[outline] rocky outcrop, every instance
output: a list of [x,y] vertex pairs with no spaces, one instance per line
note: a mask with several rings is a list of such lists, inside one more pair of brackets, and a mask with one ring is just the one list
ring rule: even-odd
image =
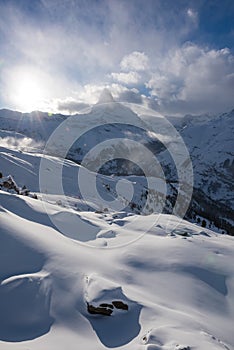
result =
[[29,196],[35,199],[37,199],[37,195],[35,194],[30,194],[30,190],[24,185],[22,188],[18,186],[14,179],[12,175],[10,175],[3,177],[1,171],[0,174],[0,190],[5,190],[9,192],[18,194],[20,195]]
[[97,307],[87,302],[87,311],[91,314],[98,314],[106,316],[110,316],[113,312],[114,307],[115,308],[117,309],[126,310],[126,312],[129,308],[127,304],[121,301],[112,301],[112,303],[102,303],[98,306]]
[[116,309],[128,310],[128,305],[124,303],[121,301],[112,301],[112,303]]
[[0,182],[0,189],[3,188],[7,190],[12,190],[16,192],[18,194],[20,194],[20,190],[16,183],[11,175],[10,175],[6,177],[2,177],[1,175]]
[[91,304],[87,303],[87,311],[91,314],[98,314],[106,316],[110,316],[112,314],[113,310],[107,307],[100,307],[102,306],[96,307]]

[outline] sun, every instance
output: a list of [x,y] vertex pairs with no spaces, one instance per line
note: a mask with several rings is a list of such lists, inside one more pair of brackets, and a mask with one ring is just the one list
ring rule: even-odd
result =
[[43,92],[42,88],[39,83],[32,78],[28,77],[26,77],[20,82],[18,82],[18,87],[17,89],[18,91],[15,97],[17,101],[17,104],[22,108],[27,111],[30,111],[35,110],[39,108],[42,102],[43,98]]
[[8,85],[8,94],[10,97],[13,106],[17,109],[23,112],[30,112],[36,110],[40,110],[43,108],[45,101],[48,96],[48,80],[44,73],[34,69],[30,69],[26,67],[19,67],[10,73],[12,73],[9,80]]

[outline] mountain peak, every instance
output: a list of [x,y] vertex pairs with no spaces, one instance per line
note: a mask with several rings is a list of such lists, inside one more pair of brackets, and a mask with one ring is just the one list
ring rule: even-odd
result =
[[106,88],[105,87],[100,95],[99,99],[97,103],[97,104],[101,104],[106,103],[115,102],[113,97],[110,91]]

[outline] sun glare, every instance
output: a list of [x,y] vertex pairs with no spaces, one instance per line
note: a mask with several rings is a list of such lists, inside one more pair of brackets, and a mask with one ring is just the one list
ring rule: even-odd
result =
[[28,78],[26,78],[16,84],[18,85],[16,94],[15,98],[20,106],[27,111],[31,111],[37,109],[40,105],[42,101],[43,97],[43,93],[42,89],[37,82],[32,79]]
[[30,112],[34,110],[39,110],[43,109],[48,92],[47,84],[47,80],[45,74],[36,70],[25,67],[20,67],[15,70],[11,72],[8,83],[8,94],[10,94],[11,98],[12,105],[17,109],[23,112]]

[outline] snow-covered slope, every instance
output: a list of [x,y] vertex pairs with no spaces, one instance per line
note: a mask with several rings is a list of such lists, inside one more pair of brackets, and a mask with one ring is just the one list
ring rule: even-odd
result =
[[195,186],[202,189],[212,199],[220,201],[234,209],[233,177],[234,175],[234,155],[233,151],[234,147],[234,141],[233,137],[234,133],[234,109],[232,112],[221,115],[213,119],[202,121],[196,123],[185,119],[183,128],[181,134],[190,151],[195,171],[196,171],[195,182]]
[[[128,176],[127,178],[120,176],[108,176],[94,173],[86,169],[82,166],[69,160],[64,160],[54,157],[37,153],[26,152],[21,150],[11,149],[0,147],[0,158],[1,170],[4,176],[11,174],[20,188],[25,186],[33,192],[37,194],[39,198],[43,198],[55,204],[59,202],[62,206],[69,206],[75,210],[104,211],[102,210],[123,209],[129,213],[142,213],[147,214],[155,212],[162,212],[164,206],[165,196],[165,182],[160,178],[152,178],[147,184],[143,176]],[[61,165],[63,166],[62,180],[63,192],[58,192],[55,175]],[[40,167],[42,160],[46,166],[41,182],[39,184],[39,177]],[[169,185],[167,191],[170,196],[176,195],[176,191]],[[98,192],[94,192],[91,184],[95,184]],[[171,207],[170,202],[167,202],[168,211]],[[102,202],[98,198],[103,198]],[[79,176],[81,180],[79,183]]]
[[202,116],[198,117],[186,116],[177,127],[183,139],[189,150],[193,164],[194,174],[194,188],[193,201],[192,205],[195,210],[190,210],[208,219],[208,222],[214,221],[217,226],[225,228],[229,233],[234,234],[234,223],[233,219],[234,199],[234,188],[233,184],[234,170],[234,141],[233,137],[234,133],[234,109],[231,112],[216,116]]
[[[178,187],[178,174],[175,164],[175,160],[168,150],[175,150],[174,154],[180,155],[179,147],[180,139],[174,130],[178,130],[187,147],[193,166],[193,180],[194,189],[191,204],[187,212],[186,218],[193,222],[202,222],[209,226],[234,234],[234,224],[232,214],[234,208],[233,187],[233,154],[234,112],[212,117],[207,115],[198,117],[188,116],[178,119],[169,118],[170,123],[166,123],[162,116],[140,106],[124,103],[115,103],[108,91],[103,93],[99,102],[81,113],[71,117],[60,115],[49,115],[45,113],[35,112],[25,114],[4,110],[0,111],[0,129],[3,129],[0,139],[2,145],[11,147],[17,142],[17,148],[38,151],[42,151],[49,137],[56,131],[56,143],[50,142],[46,149],[47,153],[68,158],[79,163],[83,161],[85,166],[91,170],[97,170],[101,161],[101,166],[98,171],[106,175],[143,175],[146,168],[148,175],[155,176],[154,172],[155,166],[150,156],[140,158],[141,150],[136,148],[136,144],[146,147],[156,156],[161,166],[161,170],[157,174],[158,178],[164,176],[169,187],[167,199],[166,212],[170,213],[170,208],[175,203]],[[105,147],[105,151],[100,154],[100,147]],[[74,141],[67,143],[67,138]],[[10,130],[12,135],[6,135]],[[21,133],[21,137],[15,133]]]
[[[93,210],[95,197],[89,196],[90,204],[81,202],[75,179],[80,166],[65,159],[63,179],[68,206],[61,202],[62,197],[53,192],[53,185],[48,183],[48,189],[44,193],[38,193],[38,199],[31,198],[0,190],[0,349],[60,350],[81,348],[91,350],[107,349],[172,350],[218,350],[234,348],[233,326],[234,312],[234,267],[233,262],[234,248],[232,236],[218,234],[167,214],[136,215],[128,210],[117,211],[111,208],[107,210]],[[2,148],[0,164],[5,174],[11,173],[19,186],[25,185],[34,192],[39,192],[39,165],[42,156],[38,153],[30,153]],[[99,175],[97,181],[100,195],[104,197],[110,193],[105,181],[111,180],[108,176]],[[45,155],[48,159],[49,171],[59,166],[62,159]],[[101,310],[109,310],[110,316],[92,313]],[[71,227],[75,217],[79,221],[78,225]],[[87,170],[87,186],[92,175]],[[60,231],[57,224],[62,223]],[[140,191],[139,183],[136,192]],[[110,189],[115,188],[110,183]]]

